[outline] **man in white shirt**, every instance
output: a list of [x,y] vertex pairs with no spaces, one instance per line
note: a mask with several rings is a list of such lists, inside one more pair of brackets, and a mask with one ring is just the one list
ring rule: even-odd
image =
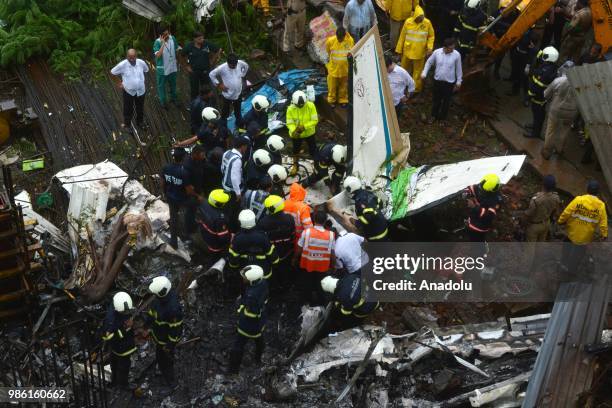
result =
[[249,68],[247,63],[238,59],[235,54],[229,54],[226,63],[220,65],[210,72],[209,76],[212,82],[222,93],[222,105],[221,116],[225,121],[228,117],[232,108],[236,119],[236,124],[241,123],[242,119],[241,112],[241,95],[243,88],[243,83]]
[[432,66],[435,66],[433,95],[432,114],[432,118],[430,122],[434,120],[445,120],[447,116],[453,92],[459,91],[462,80],[462,73],[461,56],[459,52],[455,50],[455,41],[452,37],[444,40],[443,47],[435,50],[426,62],[420,78],[425,79]]
[[122,80],[117,84],[123,91],[123,111],[124,121],[121,125],[122,129],[130,126],[134,112],[134,107],[136,112],[136,126],[142,128],[144,124],[143,112],[145,92],[146,91],[144,74],[149,71],[147,64],[141,59],[137,59],[137,53],[135,49],[128,49],[126,58],[111,69],[111,75],[120,76]]
[[403,68],[395,63],[392,57],[388,55],[385,59],[390,87],[397,116],[399,120],[401,111],[407,102],[410,96],[415,90],[415,82],[408,72]]
[[362,267],[366,265],[369,261],[367,253],[363,250],[361,245],[366,240],[362,236],[349,232],[345,232],[339,236],[336,240],[334,248],[335,254],[335,266],[337,270],[344,270],[348,273],[359,273]]
[[371,0],[350,0],[345,7],[343,21],[343,27],[349,32],[355,43],[357,43],[366,32],[377,23],[377,17]]

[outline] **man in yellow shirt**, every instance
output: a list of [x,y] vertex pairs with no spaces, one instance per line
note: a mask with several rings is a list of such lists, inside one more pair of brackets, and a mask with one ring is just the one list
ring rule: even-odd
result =
[[326,65],[328,73],[327,79],[328,85],[328,101],[334,109],[336,103],[340,103],[344,108],[348,102],[348,62],[347,57],[349,52],[355,43],[352,38],[343,27],[339,27],[336,31],[336,35],[328,38],[326,41],[326,50],[329,57],[329,61]]
[[394,47],[397,43],[399,34],[406,19],[412,16],[415,10],[419,5],[419,0],[385,0],[385,7],[390,19],[390,35],[391,47]]
[[425,60],[433,51],[435,36],[433,27],[430,21],[425,16],[422,8],[417,6],[412,17],[408,18],[405,22],[400,34],[395,50],[397,54],[401,55],[401,66],[408,71],[415,82],[415,90],[417,93],[422,91],[423,85],[421,75],[425,64]]
[[594,240],[596,231],[599,230],[599,240],[606,240],[608,233],[607,216],[604,202],[597,197],[599,190],[599,183],[594,180],[590,180],[587,186],[587,194],[575,197],[563,211],[558,220],[558,225],[566,225],[567,239],[572,244],[565,244],[563,250],[561,264],[565,268],[571,273],[575,272],[586,252],[586,245],[590,243]]

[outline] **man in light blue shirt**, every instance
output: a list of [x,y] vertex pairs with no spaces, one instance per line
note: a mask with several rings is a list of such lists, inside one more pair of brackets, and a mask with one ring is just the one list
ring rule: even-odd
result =
[[350,34],[356,43],[373,26],[377,23],[377,19],[373,5],[371,0],[350,0],[345,7],[343,22],[343,26]]
[[176,90],[176,80],[178,67],[177,64],[177,52],[181,49],[175,38],[167,27],[160,28],[160,36],[154,42],[153,48],[156,64],[156,75],[158,94],[162,107],[166,108],[167,97],[166,94],[166,86],[169,86],[170,96],[174,104],[178,104]]

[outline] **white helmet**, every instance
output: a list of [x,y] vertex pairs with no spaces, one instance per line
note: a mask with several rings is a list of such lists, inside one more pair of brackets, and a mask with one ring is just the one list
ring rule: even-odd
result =
[[251,210],[247,209],[240,211],[238,219],[240,224],[240,227],[244,229],[252,229],[256,224],[256,217],[255,213]]
[[213,121],[218,120],[221,116],[218,110],[214,108],[211,107],[207,107],[203,109],[202,114],[202,119],[208,121]]
[[471,9],[477,8],[480,4],[481,0],[466,0],[465,3],[465,5],[469,8],[473,8]]
[[356,177],[354,176],[348,176],[344,181],[343,186],[345,190],[349,193],[353,193],[358,190],[362,189],[362,184],[360,180]]
[[285,145],[284,141],[282,137],[277,135],[270,135],[267,140],[266,144],[268,148],[271,152],[278,152],[284,149]]
[[321,280],[321,286],[323,290],[324,291],[332,294],[335,292],[339,279],[329,276],[327,276]]
[[303,107],[306,102],[306,95],[303,91],[297,90],[299,91],[295,91],[292,95],[292,104],[296,105],[299,107]]
[[266,150],[262,149],[257,149],[253,154],[253,160],[255,164],[259,167],[265,166],[269,165],[272,161],[271,153]]
[[542,51],[541,57],[543,61],[554,63],[558,60],[559,56],[559,52],[556,48],[552,46],[545,47]]
[[122,313],[131,310],[133,305],[132,300],[129,294],[125,292],[117,292],[113,297],[113,304],[115,311]]
[[332,160],[337,164],[342,164],[346,161],[347,151],[347,147],[343,145],[335,145],[332,149]]
[[159,297],[163,297],[167,295],[171,289],[172,285],[170,281],[167,277],[163,276],[159,276],[154,278],[149,286],[149,291]]
[[253,98],[251,103],[253,108],[257,111],[260,111],[268,109],[270,105],[270,103],[266,96],[262,95],[255,95]]
[[245,267],[240,271],[240,275],[244,278],[245,278],[250,282],[254,282],[263,278],[264,276],[264,272],[262,268],[258,265],[249,265]]
[[268,174],[271,178],[274,183],[277,183],[282,182],[286,180],[288,175],[286,169],[282,166],[278,164],[273,164],[268,170]]

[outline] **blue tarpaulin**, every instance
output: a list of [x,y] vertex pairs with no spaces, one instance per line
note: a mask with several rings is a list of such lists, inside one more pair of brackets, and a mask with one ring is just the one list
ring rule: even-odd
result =
[[[242,103],[241,108],[241,112],[244,117],[252,108],[251,104],[252,98],[256,95],[265,95],[270,102],[270,111],[274,111],[275,106],[281,99],[285,98],[280,91],[284,86],[290,95],[295,91],[300,89],[305,90],[307,83],[314,85],[315,93],[315,97],[327,93],[327,84],[325,76],[321,75],[320,71],[316,69],[306,69],[304,70],[295,69],[283,72],[270,79],[261,87],[246,98]],[[228,119],[228,127],[231,131],[235,131],[235,119],[233,113]]]

